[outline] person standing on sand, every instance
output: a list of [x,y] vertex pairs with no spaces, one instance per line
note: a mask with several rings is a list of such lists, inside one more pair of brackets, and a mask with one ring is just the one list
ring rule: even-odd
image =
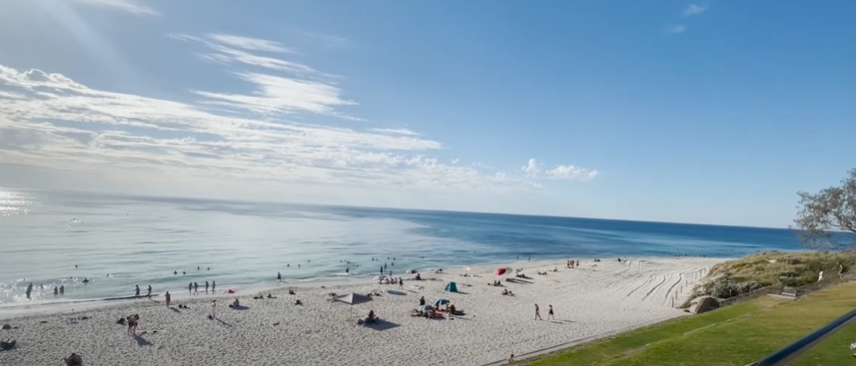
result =
[[197,295],[198,295],[198,283],[194,282],[193,285],[194,283],[194,293],[192,294]]
[[403,289],[403,279],[401,278],[399,278],[399,284],[401,289]]
[[188,286],[188,290],[189,294],[193,295],[192,294],[193,283],[191,281]]
[[171,296],[168,291],[165,294],[165,303],[167,308],[169,308],[171,300]]
[[277,281],[280,282],[282,281],[281,273],[279,271],[277,274]]
[[212,281],[212,292],[215,291],[216,286],[216,282],[214,281]]
[[538,305],[536,303],[535,306],[535,320],[543,320],[540,315],[540,309]]
[[215,318],[216,318],[216,300],[214,300],[212,301],[211,310],[211,315],[212,319]]
[[152,288],[151,285],[148,285],[147,291],[147,295],[148,299],[151,299]]
[[135,297],[138,298],[140,297],[140,289],[138,285],[135,285]]
[[553,320],[554,320],[554,313],[552,305],[549,305],[548,315],[548,319]]
[[209,283],[206,279],[205,284],[205,292],[208,293],[209,285]]

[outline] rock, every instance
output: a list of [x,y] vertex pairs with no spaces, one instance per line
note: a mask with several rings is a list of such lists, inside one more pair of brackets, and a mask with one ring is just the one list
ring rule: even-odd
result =
[[719,308],[719,302],[713,297],[706,296],[699,299],[693,311],[694,314],[699,314]]

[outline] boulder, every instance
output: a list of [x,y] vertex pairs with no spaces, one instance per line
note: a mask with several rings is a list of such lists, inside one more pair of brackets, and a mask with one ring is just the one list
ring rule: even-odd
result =
[[693,313],[698,314],[717,309],[720,305],[717,299],[709,296],[704,296],[706,297],[699,298],[693,310]]

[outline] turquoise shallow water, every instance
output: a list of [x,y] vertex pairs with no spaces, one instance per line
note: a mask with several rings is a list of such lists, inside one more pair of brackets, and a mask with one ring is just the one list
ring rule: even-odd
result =
[[[274,286],[278,270],[288,282],[361,280],[378,274],[380,264],[395,272],[510,262],[520,259],[579,258],[629,256],[671,256],[680,254],[731,257],[764,250],[799,250],[797,238],[790,230],[488,214],[337,207],[101,195],[67,192],[37,191],[4,188],[0,192],[0,309],[133,295],[134,285],[152,286],[155,293],[186,293],[188,282],[217,281],[218,289]],[[52,289],[62,284],[67,288],[64,296],[53,296]],[[35,284],[32,299],[26,299],[25,290],[28,283]]]

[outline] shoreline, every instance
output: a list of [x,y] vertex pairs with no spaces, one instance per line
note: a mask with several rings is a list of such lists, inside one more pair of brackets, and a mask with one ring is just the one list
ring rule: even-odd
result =
[[[124,301],[73,312],[53,312],[10,317],[0,314],[0,323],[20,327],[0,334],[18,339],[18,349],[0,355],[0,359],[9,358],[13,364],[47,364],[72,352],[82,354],[86,363],[123,365],[131,356],[137,365],[211,365],[211,354],[219,358],[218,364],[275,364],[428,365],[454,364],[464,366],[495,365],[514,353],[517,360],[688,314],[669,305],[674,295],[680,304],[703,270],[727,259],[691,257],[628,258],[631,264],[620,264],[615,261],[594,262],[580,259],[580,268],[564,269],[564,260],[518,262],[503,267],[523,267],[529,279],[503,285],[516,296],[501,296],[501,289],[486,284],[498,278],[492,271],[503,266],[489,265],[424,274],[423,281],[405,281],[405,285],[379,285],[375,282],[352,284],[285,284],[267,290],[243,291],[239,293],[174,297],[172,311],[165,309],[161,299]],[[465,315],[439,320],[409,317],[423,295],[430,304],[439,298],[449,298]],[[366,304],[352,305],[328,301],[330,292],[363,294],[376,291],[383,293]],[[140,314],[143,334],[131,337],[114,321],[131,314]],[[370,309],[375,311],[386,326],[379,328],[355,325]],[[212,298],[218,300],[217,321],[207,320]],[[224,305],[237,297],[248,310],[231,310]],[[543,321],[532,321],[534,303],[540,305]],[[456,281],[459,293],[444,292],[446,283]],[[258,293],[273,294],[278,299],[252,300]],[[556,308],[556,319],[548,320],[548,304]],[[287,295],[288,288],[294,288],[297,295]],[[176,309],[177,304],[188,305],[189,309]],[[89,320],[68,320],[85,316]],[[304,306],[293,305],[298,298]],[[535,273],[547,270],[544,276]]]
[[[231,287],[221,285],[221,287],[237,289],[234,294],[223,293],[226,290],[217,290],[217,293],[201,293],[197,295],[184,294],[183,289],[170,294],[174,301],[185,301],[195,299],[213,299],[234,296],[242,296],[264,292],[278,291],[288,288],[304,288],[337,287],[360,286],[374,283],[372,279],[379,275],[360,274],[353,276],[327,276],[306,280],[285,281],[269,283],[260,282],[254,284]],[[0,320],[20,318],[32,316],[71,313],[79,311],[88,311],[115,306],[120,306],[130,303],[139,303],[148,300],[145,295],[141,295],[139,299],[122,299],[104,298],[82,299],[70,299],[66,301],[56,301],[35,303],[5,304],[0,305]],[[519,268],[525,264],[532,268],[547,265],[556,265],[559,259],[544,259],[535,261],[517,260],[513,262],[482,264],[468,267],[444,270],[444,274],[461,274],[466,272],[465,268],[469,268],[471,272],[482,271],[487,269],[513,267]],[[628,258],[631,262],[640,260],[649,261],[668,259],[678,260],[685,259],[708,259],[721,262],[733,259],[728,258],[691,257],[650,257]],[[153,295],[153,300],[163,300],[166,290]],[[592,262],[594,258],[580,258],[581,263]],[[117,293],[112,296],[132,296],[131,291],[127,293]]]

